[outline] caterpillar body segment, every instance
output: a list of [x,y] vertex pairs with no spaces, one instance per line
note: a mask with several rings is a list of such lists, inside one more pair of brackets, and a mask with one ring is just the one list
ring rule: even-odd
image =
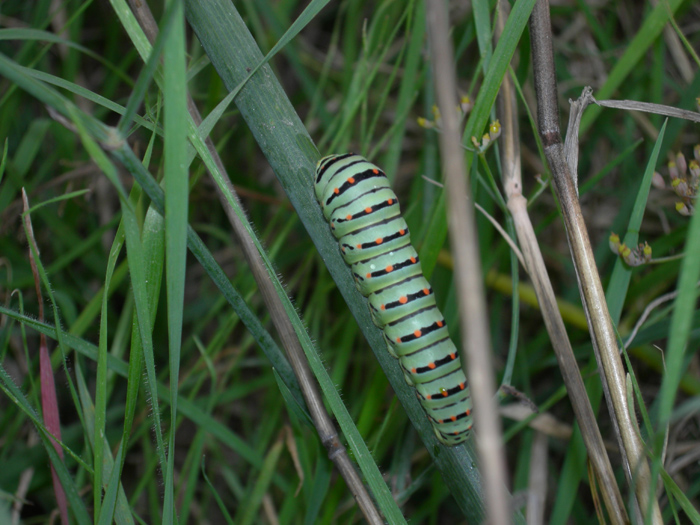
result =
[[418,255],[411,244],[408,228],[400,212],[398,201],[384,173],[361,156],[349,153],[324,157],[317,165],[315,180],[315,193],[333,233],[339,243],[344,260],[350,266],[358,289],[368,299],[373,322],[383,330],[390,354],[398,359],[408,384],[416,388],[416,395],[432,424],[439,441],[446,445],[457,445],[465,440],[472,426],[472,407],[467,380],[462,370],[457,350],[449,337],[444,318],[437,307],[431,287],[423,275]]

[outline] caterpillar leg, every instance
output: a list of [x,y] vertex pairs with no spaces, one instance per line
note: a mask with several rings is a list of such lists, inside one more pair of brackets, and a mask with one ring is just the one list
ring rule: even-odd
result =
[[[402,370],[404,374],[404,377],[408,385],[415,388],[415,384],[412,379],[409,373],[402,366]],[[420,401],[420,396],[418,396],[419,398]]]
[[373,323],[379,328],[383,330],[384,326],[381,322],[376,312],[372,306],[371,303],[368,303],[368,307]]
[[398,356],[393,349],[391,345],[387,343],[387,349],[389,353],[393,358],[398,359]]
[[355,286],[357,290],[361,293],[363,292],[363,290],[357,276],[353,275]]
[[[387,345],[387,349],[390,355],[395,358],[399,360],[399,356],[396,353],[389,340],[386,336],[386,334],[384,334],[385,341]],[[381,325],[380,328],[382,328]]]
[[[401,366],[406,382],[408,385],[415,388],[415,385],[409,373]],[[390,355],[395,358],[398,359],[398,357],[390,344],[387,341],[387,349]],[[418,397],[420,401],[420,396],[418,396]]]

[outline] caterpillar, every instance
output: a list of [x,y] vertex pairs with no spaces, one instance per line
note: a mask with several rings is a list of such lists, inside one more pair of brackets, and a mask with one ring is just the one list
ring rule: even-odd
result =
[[398,360],[408,384],[413,387],[439,441],[446,445],[457,445],[465,440],[472,426],[472,406],[467,380],[462,370],[457,350],[449,336],[444,318],[438,308],[431,287],[423,274],[417,253],[411,244],[407,225],[401,214],[397,199],[385,174],[377,167],[358,154],[327,155],[318,162],[315,177],[315,193],[334,236],[338,239],[343,258],[350,267],[358,289],[368,299],[372,320],[383,331],[389,353]]

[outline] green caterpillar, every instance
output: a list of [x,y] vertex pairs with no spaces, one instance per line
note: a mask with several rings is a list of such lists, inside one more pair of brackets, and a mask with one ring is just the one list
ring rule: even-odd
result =
[[358,289],[368,299],[373,320],[383,331],[390,354],[399,360],[408,384],[415,387],[417,396],[431,423],[439,441],[446,445],[457,445],[465,440],[472,426],[471,402],[467,380],[462,370],[457,350],[449,336],[444,318],[437,307],[431,287],[423,275],[417,253],[411,244],[406,222],[401,215],[397,198],[383,172],[361,156],[350,153],[325,157],[316,164],[315,193],[334,235],[338,239],[343,257],[351,268]]

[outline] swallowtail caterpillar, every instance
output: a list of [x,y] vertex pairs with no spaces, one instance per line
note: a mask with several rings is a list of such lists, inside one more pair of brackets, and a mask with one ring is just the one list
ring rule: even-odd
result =
[[450,339],[444,318],[438,308],[431,287],[423,274],[417,253],[411,244],[407,225],[401,214],[398,202],[386,176],[379,168],[357,154],[328,155],[318,162],[315,179],[315,193],[333,233],[338,240],[344,261],[350,266],[358,289],[367,298],[374,323],[383,330],[389,353],[398,359],[407,383],[413,387],[439,441],[446,445],[457,445],[465,440],[472,426],[472,407],[467,380],[462,370],[457,349]]

